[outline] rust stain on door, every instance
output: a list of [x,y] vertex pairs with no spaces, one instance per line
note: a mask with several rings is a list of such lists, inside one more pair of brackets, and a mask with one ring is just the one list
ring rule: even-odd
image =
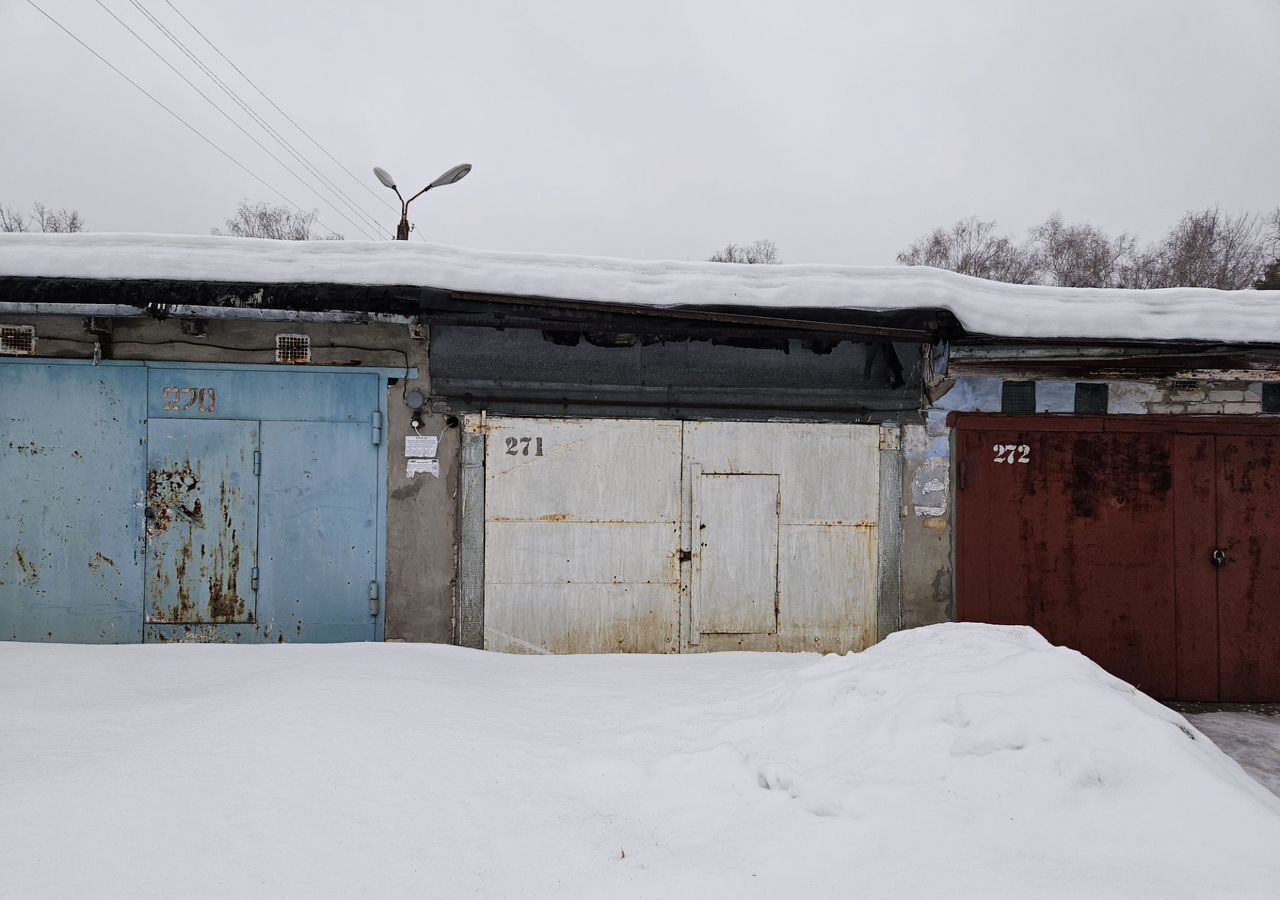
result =
[[198,422],[170,421],[152,422],[152,448],[146,498],[146,533],[148,549],[148,622],[155,624],[226,623],[253,623],[255,615],[251,569],[256,563],[257,477],[252,465],[259,435],[255,424],[209,420]]

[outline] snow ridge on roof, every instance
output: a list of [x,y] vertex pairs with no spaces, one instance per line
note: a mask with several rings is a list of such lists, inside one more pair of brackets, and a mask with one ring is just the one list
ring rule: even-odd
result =
[[1280,343],[1280,296],[1269,292],[1179,288],[1148,291],[1068,288],[1004,284],[925,267],[855,267],[811,264],[747,265],[702,262],[629,260],[599,257],[470,250],[417,242],[291,242],[225,237],[95,233],[66,235],[0,234],[0,276],[59,277],[118,280],[151,279],[254,283],[320,283],[362,285],[410,285],[462,292],[669,307],[728,305],[759,309],[812,308],[876,311],[950,310],[968,333],[1027,339],[1190,340],[1232,343]]

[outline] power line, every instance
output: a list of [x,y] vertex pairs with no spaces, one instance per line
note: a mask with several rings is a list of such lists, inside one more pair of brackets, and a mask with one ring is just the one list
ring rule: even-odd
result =
[[381,230],[382,226],[378,219],[362,208],[287,140],[222,79],[192,50],[138,0],[130,0],[131,4],[218,87],[225,94],[313,177],[354,214],[360,216],[376,229]]
[[[25,0],[28,4],[100,61],[105,64],[153,102],[182,124],[194,134],[223,156],[302,214],[307,214],[300,206],[258,175],[189,123],[171,108],[158,99],[81,39],[32,0]],[[334,231],[317,218],[315,222],[332,233]]]
[[[307,184],[301,176],[276,156],[207,95],[152,46],[100,0],[95,2],[145,47],[184,81],[225,118],[261,149],[274,161],[305,186],[314,192],[314,188]],[[334,211],[365,236],[369,237],[369,232],[348,217],[335,207]],[[329,202],[316,192],[318,197],[324,202]]]
[[177,8],[171,0],[165,0],[167,5],[260,95],[278,112],[367,192],[382,204],[394,210],[395,206],[385,195],[376,193],[366,184],[365,180],[358,177],[348,169],[331,153],[276,103],[228,57],[193,23]]

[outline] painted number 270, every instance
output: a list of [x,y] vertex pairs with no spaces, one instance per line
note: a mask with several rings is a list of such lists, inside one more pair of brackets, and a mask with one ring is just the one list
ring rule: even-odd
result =
[[528,437],[505,437],[506,455],[516,455],[531,456],[531,447],[533,447],[533,456],[543,456],[543,442],[541,437],[534,438]]
[[1030,462],[1031,454],[1031,446],[1024,444],[1015,445],[1009,444],[995,444],[992,448],[995,455],[993,460],[997,463],[1006,463],[1010,464],[1019,463],[1026,464]]

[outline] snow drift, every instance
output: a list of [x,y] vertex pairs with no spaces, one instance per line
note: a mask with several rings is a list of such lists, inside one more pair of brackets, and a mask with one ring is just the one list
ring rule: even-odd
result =
[[721,897],[835,896],[850,897],[1275,898],[1280,879],[1280,804],[1179,716],[1028,629],[947,624],[900,633],[864,653],[844,656],[780,655],[521,657],[426,645],[94,647],[0,643],[0,896],[11,897]]
[[462,292],[667,307],[729,304],[753,308],[813,308],[881,311],[904,310],[948,310],[968,332],[1009,338],[1167,340],[1280,343],[1280,306],[1264,292],[1179,288],[1146,291],[1003,284],[927,267],[854,267],[823,265],[739,265],[703,262],[644,261],[578,256],[468,250],[414,242],[273,241],[219,236],[171,236],[136,234],[0,234],[0,276],[200,280],[216,282],[410,285]]

